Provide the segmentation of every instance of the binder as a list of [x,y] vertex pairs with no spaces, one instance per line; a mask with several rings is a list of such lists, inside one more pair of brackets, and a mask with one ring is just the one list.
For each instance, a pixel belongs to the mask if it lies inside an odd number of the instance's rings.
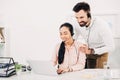
[[0,57],[0,77],[9,77],[16,74],[15,63],[12,57]]

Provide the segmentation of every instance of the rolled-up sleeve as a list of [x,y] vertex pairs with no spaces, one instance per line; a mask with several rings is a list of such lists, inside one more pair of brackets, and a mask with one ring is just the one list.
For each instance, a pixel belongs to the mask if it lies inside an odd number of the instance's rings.
[[107,27],[101,28],[99,30],[99,35],[102,37],[104,44],[103,46],[99,46],[95,48],[94,47],[95,53],[96,54],[102,54],[106,52],[112,53],[110,52],[114,51],[115,47],[114,42],[113,34],[109,28],[109,26],[105,25]]

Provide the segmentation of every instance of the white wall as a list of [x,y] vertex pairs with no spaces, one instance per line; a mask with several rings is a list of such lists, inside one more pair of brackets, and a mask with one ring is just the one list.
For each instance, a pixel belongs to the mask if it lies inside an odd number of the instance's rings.
[[[120,5],[119,7],[120,1],[118,0],[93,0],[95,1],[91,0],[56,0],[0,0],[0,18],[0,25],[5,26],[8,30],[9,28],[9,42],[9,51],[8,56],[11,56],[15,58],[15,60],[23,62],[27,59],[29,58],[36,59],[50,59],[52,53],[56,43],[57,43],[60,41],[59,34],[59,27],[63,21],[64,17],[72,13],[72,9],[75,4],[80,1],[86,1],[91,5],[92,13],[104,13],[104,11],[109,11],[111,12],[116,11],[120,11]],[[116,27],[117,34],[119,34],[120,28],[118,27]]]

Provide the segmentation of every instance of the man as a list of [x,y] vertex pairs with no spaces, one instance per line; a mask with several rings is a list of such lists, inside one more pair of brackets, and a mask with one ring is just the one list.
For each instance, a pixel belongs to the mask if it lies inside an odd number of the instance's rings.
[[91,16],[90,9],[90,7],[88,3],[84,2],[79,2],[81,3],[77,3],[73,8],[74,13],[75,11],[75,16],[78,22],[80,27],[76,26],[75,28],[76,34],[74,35],[79,36],[78,39],[78,40],[82,40],[81,39],[80,35],[82,35],[82,36],[85,40],[87,44],[88,45],[84,45],[84,47],[80,48],[80,49],[86,53],[87,57],[86,64],[86,68],[103,68],[103,63],[106,62],[107,62],[108,58],[108,53],[109,53],[114,50],[114,42],[111,30],[110,31],[109,27],[108,23],[107,23],[101,19],[100,19],[97,17],[95,17]]

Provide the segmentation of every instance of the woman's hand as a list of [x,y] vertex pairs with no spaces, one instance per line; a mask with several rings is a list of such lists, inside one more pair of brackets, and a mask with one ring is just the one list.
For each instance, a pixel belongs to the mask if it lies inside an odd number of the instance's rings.
[[62,69],[58,69],[57,72],[59,74],[60,74],[64,71]]
[[57,71],[58,74],[63,74],[61,73],[69,72],[71,70],[69,68],[61,69],[59,68]]

